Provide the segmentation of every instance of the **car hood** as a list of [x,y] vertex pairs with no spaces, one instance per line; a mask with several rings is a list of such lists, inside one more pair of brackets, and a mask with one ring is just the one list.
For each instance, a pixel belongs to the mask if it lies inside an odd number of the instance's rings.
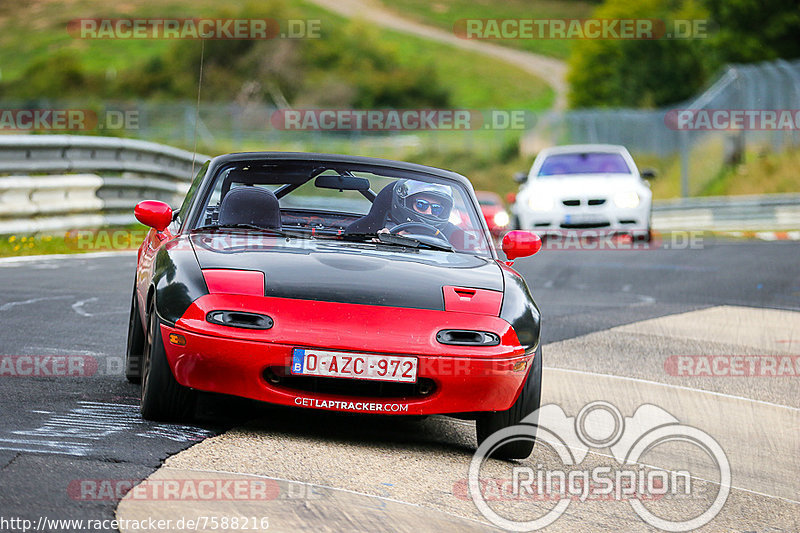
[[358,243],[319,239],[286,238],[261,235],[213,232],[193,234],[190,238],[201,269],[238,269],[263,271],[266,279],[265,296],[360,304],[439,310],[444,310],[443,285],[503,291],[503,278],[500,268],[493,259],[466,254],[407,248],[370,243]]
[[650,190],[638,177],[627,175],[599,174],[587,174],[587,175],[563,177],[546,177],[536,179],[530,182],[527,188],[529,193],[544,194],[549,194],[557,198],[595,196],[601,198],[606,198],[614,192],[627,191],[633,190],[642,193]]

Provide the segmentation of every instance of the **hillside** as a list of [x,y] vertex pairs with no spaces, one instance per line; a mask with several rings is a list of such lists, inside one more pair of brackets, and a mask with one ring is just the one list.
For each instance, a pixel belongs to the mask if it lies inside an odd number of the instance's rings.
[[[121,99],[132,96],[113,86],[116,81],[127,76],[137,79],[148,73],[154,62],[173,56],[185,57],[173,51],[180,46],[183,50],[200,45],[189,41],[116,39],[85,40],[73,38],[66,30],[67,22],[77,18],[119,18],[142,17],[166,18],[219,17],[270,17],[320,20],[325,35],[356,35],[363,38],[365,48],[377,48],[407,73],[402,80],[417,76],[423,89],[429,84],[435,89],[445,92],[447,107],[459,108],[546,109],[552,104],[553,93],[542,80],[503,63],[487,61],[477,54],[430,43],[420,38],[358,25],[305,2],[288,2],[252,3],[240,8],[223,7],[211,0],[167,0],[158,4],[144,0],[133,0],[113,5],[97,0],[32,0],[19,3],[3,3],[0,12],[0,85],[15,84],[22,89],[3,92],[5,101],[29,99],[24,90],[47,96],[48,76],[59,79],[51,70],[65,64],[74,65],[80,75],[93,80],[89,90],[81,89],[79,93],[88,97]],[[340,48],[336,51],[345,57],[349,52],[347,39],[341,38],[324,44]],[[230,76],[229,101],[236,96],[245,80]],[[188,63],[168,71],[185,70],[178,74],[190,79],[199,65]],[[357,69],[340,65],[329,67],[332,76],[343,77]],[[34,78],[31,67],[41,65],[43,81]],[[303,78],[306,72],[301,68],[287,77]],[[314,65],[316,72],[325,72],[326,65]],[[304,49],[314,49],[313,43],[302,43]],[[70,81],[75,75],[68,72],[62,78]],[[304,103],[316,104],[313,98],[305,98]],[[276,38],[272,43],[275,49],[280,44]],[[424,99],[419,105],[431,105]],[[98,85],[97,93],[90,89]]]

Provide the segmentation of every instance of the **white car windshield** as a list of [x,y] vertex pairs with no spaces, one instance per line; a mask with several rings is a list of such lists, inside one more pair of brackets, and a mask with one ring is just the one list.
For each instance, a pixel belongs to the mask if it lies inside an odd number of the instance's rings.
[[617,153],[599,152],[591,152],[587,153],[576,153],[554,154],[547,157],[538,172],[538,176],[556,176],[605,173],[622,174],[631,174],[631,171],[622,155]]

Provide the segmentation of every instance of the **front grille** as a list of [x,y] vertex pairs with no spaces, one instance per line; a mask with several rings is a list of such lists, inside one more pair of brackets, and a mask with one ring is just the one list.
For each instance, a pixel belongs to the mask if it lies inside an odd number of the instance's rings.
[[598,198],[596,199],[589,199],[588,201],[588,205],[591,206],[596,206],[605,204],[606,200],[607,199]]
[[264,373],[264,378],[272,387],[306,392],[357,397],[392,398],[410,398],[430,396],[435,390],[435,382],[428,378],[419,378],[416,383],[401,383],[329,377],[289,375],[284,368],[267,368]]
[[562,200],[562,204],[566,206],[574,207],[576,206],[580,206],[581,202],[579,199],[570,199],[568,200]]

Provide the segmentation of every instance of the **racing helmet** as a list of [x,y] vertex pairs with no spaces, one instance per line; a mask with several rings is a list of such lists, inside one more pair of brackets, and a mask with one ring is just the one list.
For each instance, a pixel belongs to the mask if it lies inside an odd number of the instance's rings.
[[[428,224],[440,229],[447,224],[453,204],[453,195],[451,187],[447,185],[423,182],[415,180],[403,179],[397,181],[393,186],[392,200],[390,214],[393,221],[398,224],[409,222],[420,222]],[[426,211],[430,203],[430,213],[421,213],[414,208],[416,202]],[[432,204],[428,199],[435,200]]]

